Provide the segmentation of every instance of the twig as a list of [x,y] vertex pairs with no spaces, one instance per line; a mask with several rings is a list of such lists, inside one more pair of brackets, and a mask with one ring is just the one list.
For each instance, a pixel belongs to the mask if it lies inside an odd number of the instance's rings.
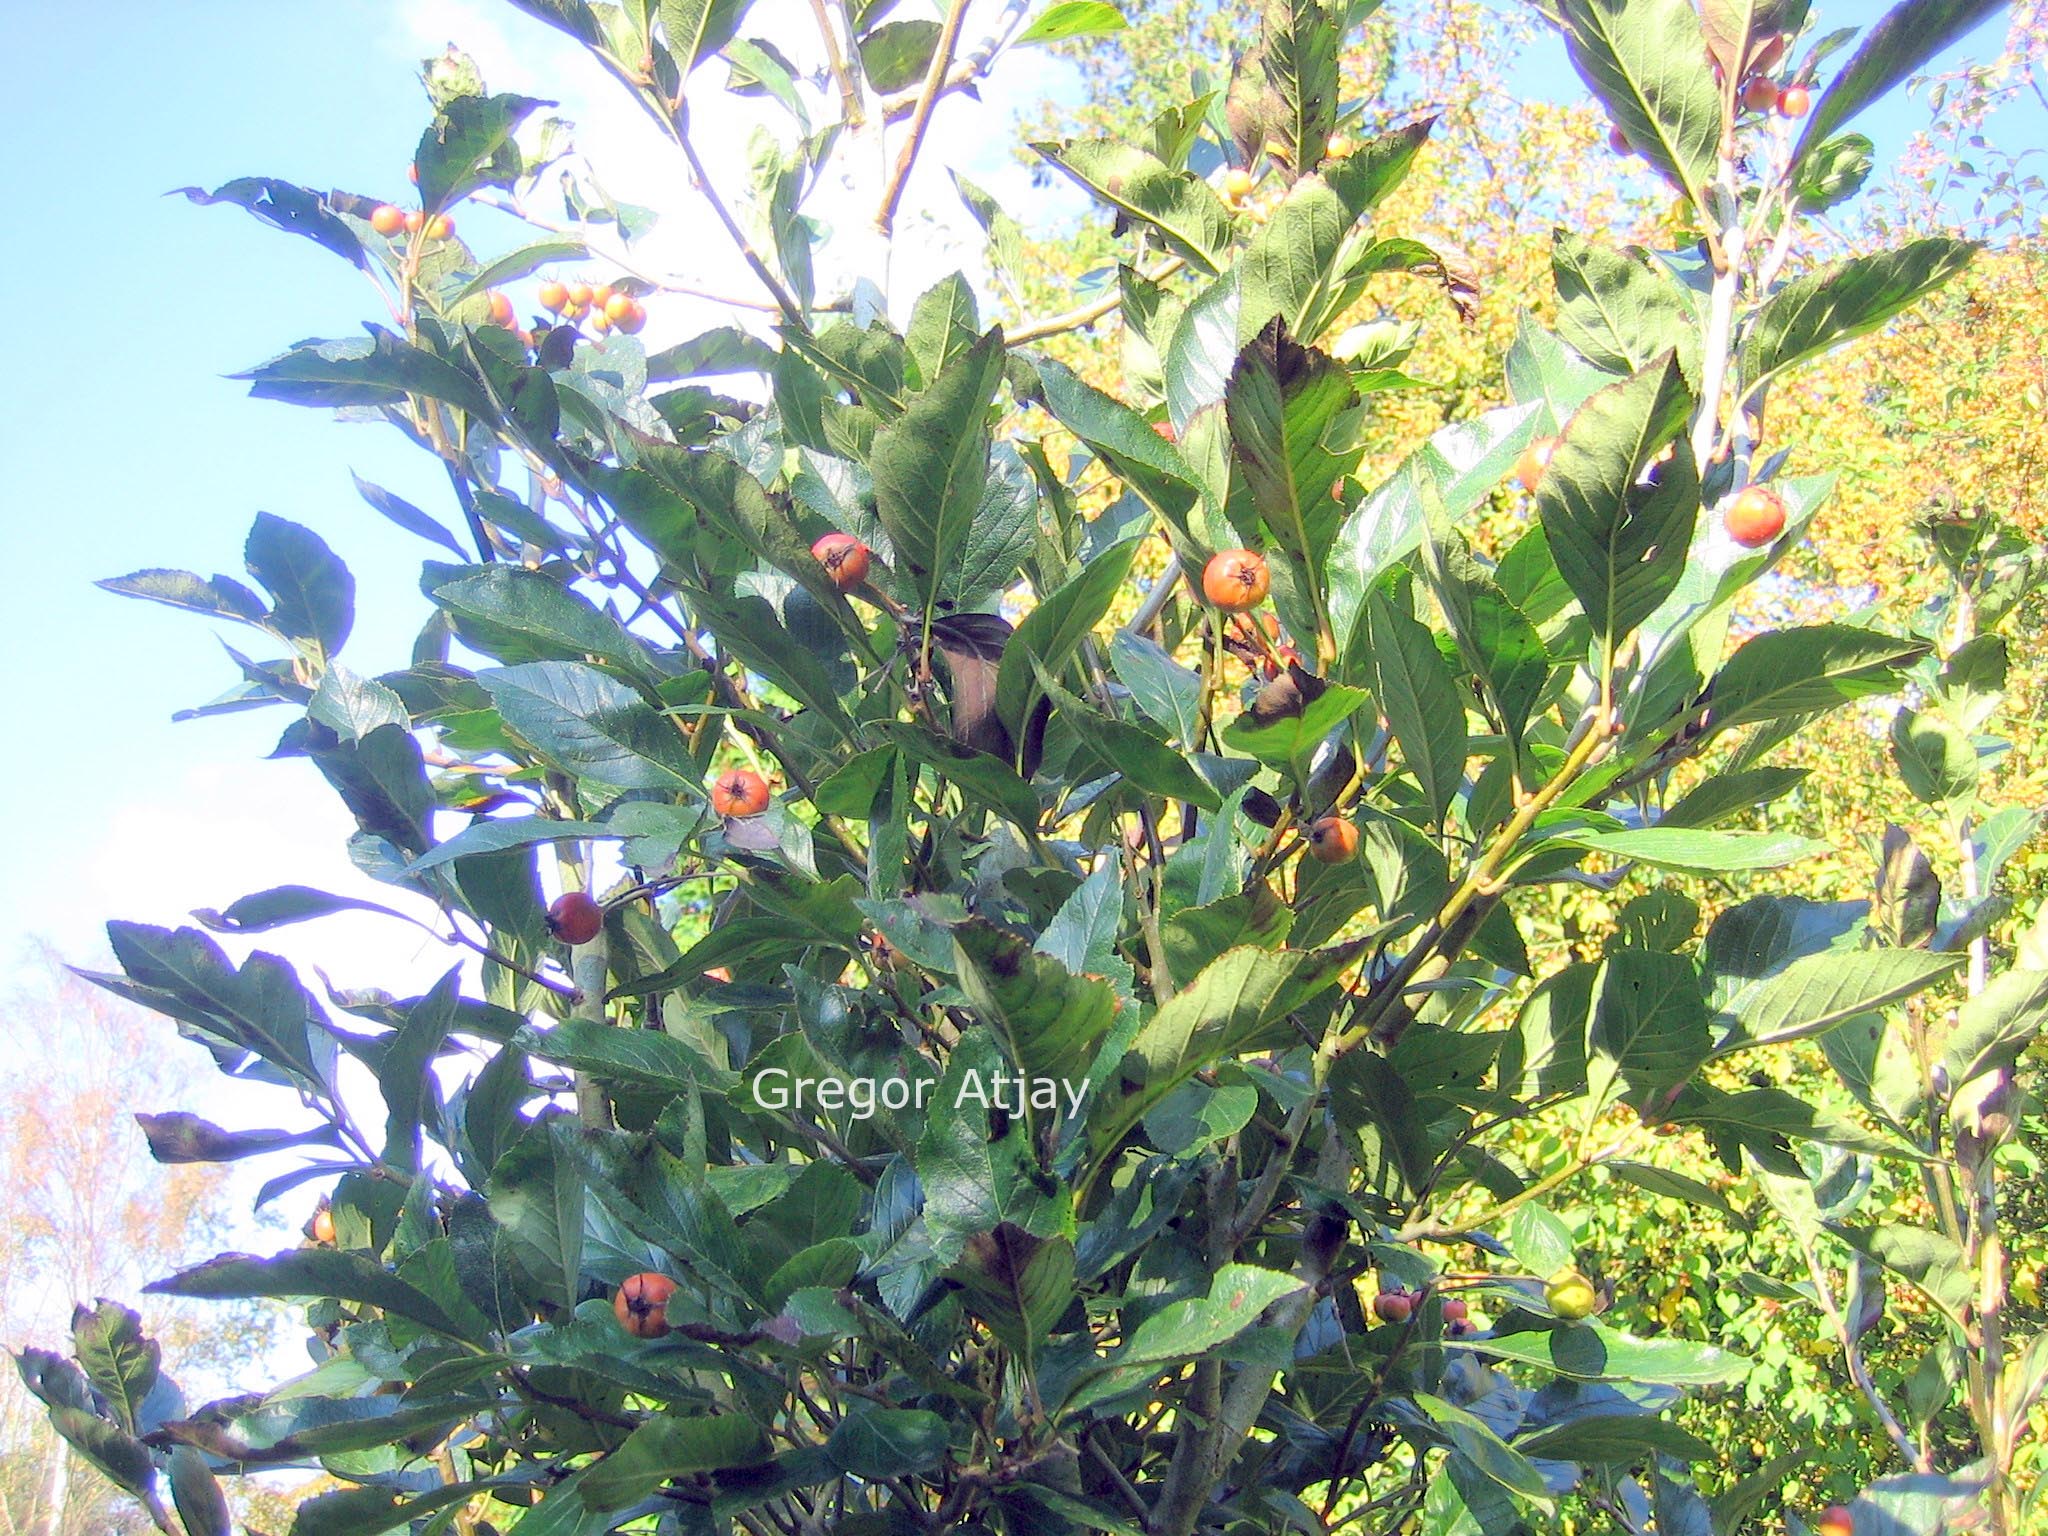
[[[939,88],[942,95],[964,89],[985,75],[1020,24],[1028,8],[1028,0],[1006,0],[1005,8],[989,31],[964,60],[949,72]],[[922,92],[922,84],[882,99],[883,120],[891,125],[914,114]]]
[[689,135],[686,108],[679,107],[671,116],[671,130],[690,167],[696,185],[745,261],[774,299],[776,307],[791,324],[801,327],[806,323],[802,307],[756,250],[718,193]]
[[[1082,328],[1092,324],[1119,308],[1122,290],[1118,287],[1101,299],[1061,314],[1029,322],[1014,330],[1006,331],[1006,342],[1013,346]],[[1152,272],[1142,275],[1147,282],[1159,282],[1185,268],[1184,258],[1172,257]]]
[[884,236],[891,234],[895,216],[954,55],[969,0],[951,0],[946,17],[912,116],[909,135],[903,146],[875,217],[875,229]]

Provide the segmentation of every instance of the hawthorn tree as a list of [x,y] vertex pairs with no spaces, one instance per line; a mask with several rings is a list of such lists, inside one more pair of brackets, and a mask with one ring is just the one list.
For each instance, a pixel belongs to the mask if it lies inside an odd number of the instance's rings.
[[[873,282],[824,301],[810,194],[841,154],[874,168],[874,227],[888,233],[944,98],[974,85],[1008,46],[1114,24],[1108,6],[1070,0],[965,47],[962,0],[938,24],[819,5],[820,94],[737,4],[517,0],[579,41],[660,128],[760,286],[773,334],[734,325],[651,354],[631,334],[659,280],[631,259],[646,213],[613,203],[533,97],[490,93],[458,57],[433,67],[413,208],[256,177],[195,194],[319,243],[378,283],[395,324],[296,347],[248,373],[257,397],[384,419],[438,459],[460,528],[373,485],[364,499],[435,547],[414,655],[391,671],[345,664],[353,578],[312,530],[260,516],[238,580],[146,569],[104,585],[254,628],[279,648],[210,707],[289,710],[279,754],[311,761],[357,820],[351,852],[391,904],[285,886],[198,916],[237,937],[368,906],[474,952],[423,996],[309,988],[274,954],[233,961],[205,931],[113,923],[111,989],[167,1013],[232,1076],[294,1094],[321,1122],[289,1136],[153,1118],[160,1156],[295,1156],[265,1195],[321,1180],[331,1193],[296,1251],[223,1257],[155,1284],[173,1296],[304,1298],[315,1368],[272,1392],[165,1415],[153,1350],[119,1308],[96,1313],[75,1354],[18,1357],[61,1432],[173,1534],[225,1533],[218,1473],[316,1464],[348,1485],[304,1504],[295,1531],[1147,1531],[1376,1528],[1507,1534],[1578,1507],[1635,1530],[1732,1532],[1769,1488],[1720,1479],[1714,1449],[1665,1416],[1684,1392],[1739,1380],[1746,1362],[1709,1344],[1619,1331],[1545,1197],[1585,1179],[1704,1199],[1703,1185],[1653,1157],[1659,1130],[1695,1130],[1727,1167],[1798,1177],[1815,1149],[1910,1159],[1925,1150],[1746,1079],[1747,1061],[1945,983],[1963,953],[1856,910],[1822,931],[1798,894],[1750,894],[1700,933],[1687,881],[1790,868],[1820,845],[1749,823],[1798,779],[1765,759],[1819,713],[1898,688],[1929,642],[1843,622],[1730,636],[1739,602],[1822,511],[1830,476],[1789,476],[1765,404],[1791,370],[1896,316],[1966,265],[1968,243],[1930,238],[1787,280],[1802,222],[1857,192],[1871,155],[1848,121],[1992,7],[1906,0],[1848,55],[1794,3],[1566,0],[1556,22],[1621,137],[1680,190],[1696,228],[1679,250],[1612,249],[1595,229],[1556,233],[1557,330],[1526,323],[1504,359],[1512,405],[1444,426],[1380,484],[1360,483],[1361,437],[1382,400],[1410,387],[1407,331],[1357,320],[1386,281],[1425,281],[1459,307],[1485,275],[1373,218],[1431,136],[1427,117],[1365,137],[1336,91],[1339,41],[1373,6],[1272,0],[1228,89],[1173,106],[1136,138],[1041,141],[1033,149],[1115,215],[1116,288],[1054,316],[993,325],[960,274],[897,308]],[[1933,1532],[1966,1506],[2019,1529],[1995,1465],[1925,1467],[1859,1497],[1856,1530]],[[781,101],[795,131],[754,146],[754,203],[734,210],[690,123],[717,56],[730,89]],[[1537,967],[1518,919],[1561,881],[1626,894],[1599,955]],[[1033,345],[1118,317],[1123,387],[1105,393]],[[474,199],[542,225],[535,243],[485,258],[454,227]],[[1482,551],[1462,529],[1504,495],[1527,514],[1510,547]],[[963,185],[1000,262],[1015,216]],[[1760,109],[1761,83],[1815,90],[1809,116]],[[541,273],[530,329],[502,289]]]

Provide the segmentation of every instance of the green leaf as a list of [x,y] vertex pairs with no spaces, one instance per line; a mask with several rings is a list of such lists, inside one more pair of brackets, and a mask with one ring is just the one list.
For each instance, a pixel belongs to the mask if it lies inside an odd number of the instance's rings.
[[205,579],[192,572],[166,569],[144,569],[121,577],[98,580],[94,585],[109,592],[137,598],[268,629],[268,610],[254,591],[223,575]]
[[1569,1229],[1555,1214],[1540,1204],[1529,1201],[1512,1212],[1504,1238],[1516,1264],[1532,1276],[1546,1278],[1574,1262],[1574,1248]]
[[1712,1386],[1740,1381],[1750,1370],[1749,1360],[1711,1345],[1666,1338],[1638,1339],[1591,1321],[1549,1331],[1502,1335],[1481,1339],[1443,1339],[1442,1347],[1490,1355],[1512,1362],[1537,1366],[1569,1379],[1586,1381],[1629,1381],[1655,1385]]
[[900,91],[923,80],[941,33],[940,23],[927,19],[884,22],[859,40],[860,63],[872,87],[882,93]]
[[1374,668],[1374,693],[1402,749],[1403,762],[1422,784],[1437,821],[1443,821],[1461,784],[1468,747],[1464,704],[1457,682],[1429,630],[1409,614],[1397,609],[1377,588],[1367,598],[1367,642]]
[[741,0],[660,0],[658,11],[667,45],[681,76],[686,79],[696,66],[731,40],[747,8]]
[[1356,955],[1355,946],[1319,951],[1273,951],[1250,945],[1224,953],[1157,1010],[1138,1031],[1123,1064],[1121,1091],[1114,1082],[1092,1100],[1089,1137],[1098,1154],[1107,1155],[1160,1100],[1194,1074],[1240,1055],[1271,1034],[1271,1026],[1331,984]]
[[1141,634],[1119,628],[1110,643],[1111,665],[1141,711],[1174,733],[1181,747],[1193,749],[1200,726],[1200,674],[1176,662],[1158,643]]
[[671,1479],[689,1479],[698,1474],[760,1464],[769,1458],[769,1447],[758,1426],[740,1414],[690,1418],[667,1415],[644,1422],[582,1477],[582,1500],[591,1510],[619,1510],[649,1497]]
[[1264,83],[1262,126],[1279,159],[1298,176],[1322,161],[1338,110],[1339,84],[1338,53],[1350,11],[1319,0],[1264,0],[1260,42],[1255,54]]
[[1815,145],[1986,19],[2005,9],[1995,0],[1907,0],[1897,5],[1867,34],[1858,50],[1817,104],[1793,155],[1795,164]]
[[1895,1224],[1863,1228],[1831,1223],[1829,1230],[1848,1245],[1914,1285],[1953,1320],[1959,1319],[1975,1297],[1974,1267],[1956,1242],[1930,1227]]
[[437,605],[461,619],[477,620],[489,631],[508,631],[525,643],[527,655],[503,657],[508,660],[580,660],[592,655],[646,676],[650,669],[644,648],[614,617],[599,610],[586,596],[535,570],[496,563],[485,570],[434,586],[429,594]]
[[1059,0],[1047,7],[1018,35],[1013,46],[1040,43],[1062,42],[1076,37],[1105,35],[1125,30],[1128,24],[1121,11],[1107,0]]
[[168,1471],[174,1507],[187,1536],[233,1536],[230,1509],[225,1496],[202,1454],[192,1446],[180,1445],[172,1450],[168,1459]]
[[487,690],[507,726],[566,771],[623,789],[698,789],[702,777],[676,727],[624,683],[581,663],[550,661],[482,671],[476,679]]
[[1360,455],[1344,417],[1359,401],[1347,370],[1326,354],[1295,342],[1277,317],[1240,354],[1226,386],[1226,409],[1230,438],[1259,519],[1270,536],[1308,572],[1312,585],[1320,590],[1324,557],[1332,544],[1344,508],[1330,496],[1331,487],[1357,467]]
[[1894,250],[1849,259],[1826,270],[1791,280],[1769,296],[1750,322],[1737,352],[1744,394],[1751,393],[1772,378],[1851,339],[1869,333],[1938,288],[1968,265],[1978,248],[1974,243],[1945,237],[1929,237]]
[[486,1190],[489,1212],[504,1237],[506,1248],[537,1284],[540,1295],[563,1307],[573,1307],[580,1294],[586,1227],[586,1185],[565,1141],[570,1131],[559,1122],[529,1124],[503,1151],[491,1169]]
[[308,1247],[267,1258],[228,1253],[143,1287],[149,1294],[231,1300],[331,1297],[374,1307],[454,1338],[469,1338],[469,1333],[435,1299],[361,1253]]
[[251,397],[325,408],[359,405],[403,405],[407,394],[423,395],[489,421],[494,415],[489,397],[475,379],[429,352],[377,329],[370,338],[307,342],[250,370],[229,377],[251,381]]
[[1844,134],[1820,144],[1797,164],[1797,196],[1800,210],[1809,213],[1824,212],[1852,198],[1861,190],[1874,167],[1874,146],[1871,140],[1861,134]]
[[483,265],[455,295],[452,305],[484,294],[494,287],[528,276],[551,263],[580,261],[590,254],[582,239],[550,236],[516,248]]
[[1513,1449],[1532,1459],[1635,1466],[1662,1454],[1686,1461],[1715,1461],[1717,1454],[1711,1445],[1676,1424],[1648,1414],[1594,1414],[1550,1426],[1516,1438]]
[[355,742],[381,726],[390,725],[406,730],[410,725],[410,715],[396,692],[374,679],[361,677],[339,663],[329,661],[308,705],[309,717],[332,730],[344,741]]
[[1299,715],[1286,715],[1262,725],[1255,722],[1249,710],[1241,714],[1223,731],[1224,743],[1265,763],[1283,766],[1304,762],[1328,733],[1366,704],[1370,696],[1364,689],[1333,685],[1308,703]]
[[1249,1265],[1228,1263],[1215,1273],[1206,1296],[1173,1301],[1145,1318],[1121,1348],[1101,1361],[1101,1371],[1082,1381],[1061,1408],[1069,1415],[1144,1382],[1165,1363],[1190,1360],[1237,1337],[1255,1324],[1268,1307],[1303,1288],[1292,1275]]
[[953,941],[960,985],[981,1018],[998,1032],[1014,1065],[1029,1077],[1078,1081],[1085,1076],[1097,1046],[1110,1029],[1119,1003],[1105,979],[1073,975],[1061,961],[1034,951],[1029,940],[976,917],[954,929]]
[[988,412],[1002,375],[1004,354],[1000,330],[991,330],[950,364],[897,420],[876,434],[870,465],[879,519],[891,538],[899,567],[912,579],[929,617],[944,582],[969,543],[988,478],[990,442]]
[[1963,957],[1906,949],[1825,952],[1796,959],[1786,967],[1742,989],[1723,1007],[1724,1016],[1732,1016],[1733,1026],[1717,1048],[1717,1055],[1795,1040],[1825,1032],[1854,1017],[1915,994],[1956,969]]
[[1469,1412],[1427,1393],[1416,1393],[1414,1400],[1452,1447],[1455,1455],[1519,1498],[1548,1511],[1551,1507],[1544,1476],[1523,1453],[1505,1444],[1485,1422]]
[[1033,358],[1041,401],[1056,420],[1082,440],[1145,502],[1176,528],[1186,531],[1188,516],[1198,497],[1197,481],[1186,461],[1174,446],[1166,443],[1138,412],[1087,384],[1060,363],[1048,358]]
[[[1684,428],[1692,403],[1674,356],[1668,355],[1640,372],[1593,395],[1567,423],[1538,491],[1538,511],[1558,569],[1610,653],[1671,593],[1683,571],[1699,502],[1697,476],[1688,445],[1680,441],[1649,487],[1637,484],[1646,465]],[[1670,0],[1690,14],[1685,0]]]
[[258,513],[244,547],[246,567],[271,595],[273,606],[269,622],[286,636],[311,641],[327,656],[338,651],[352,628],[355,583],[347,568],[318,536],[302,526],[266,513]]
[[1078,139],[1061,142],[1034,142],[1029,146],[1091,194],[1129,218],[1156,231],[1167,247],[1201,273],[1214,275],[1222,270],[1231,235],[1231,214],[1207,182],[1189,173],[1173,171],[1142,149],[1113,139]]
[[952,1272],[967,1289],[969,1307],[999,1339],[1019,1354],[1028,1375],[1033,1369],[1038,1343],[1050,1336],[1055,1325],[1074,1299],[1075,1248],[1065,1237],[1038,1238],[1005,1221],[990,1232],[969,1238]]
[[1599,247],[1569,229],[1554,230],[1552,263],[1559,301],[1558,335],[1591,362],[1612,373],[1632,374],[1668,350],[1676,353],[1688,378],[1697,376],[1699,323],[1686,296],[1664,269],[1636,254]]
[[1040,809],[1037,793],[1012,768],[997,757],[936,739],[921,727],[904,722],[883,722],[879,727],[886,738],[912,760],[930,766],[951,779],[969,798],[1001,815],[1020,827],[1036,830]]
[[969,349],[981,333],[973,290],[962,273],[954,272],[934,285],[915,300],[904,340],[923,380],[936,379],[953,358]]
[[1567,845],[1600,852],[1619,860],[1629,860],[1686,872],[1721,873],[1779,867],[1831,851],[1831,845],[1823,841],[1782,833],[1698,830],[1687,828],[1649,828],[1562,834],[1556,840]]
[[621,835],[616,829],[600,824],[577,821],[558,821],[538,815],[493,819],[479,819],[406,866],[406,873],[412,874],[470,856],[547,843],[589,838],[616,839]]
[[430,213],[448,208],[460,195],[483,183],[507,184],[500,158],[516,129],[537,107],[554,104],[507,93],[493,96],[463,95],[449,99],[420,139],[415,157],[422,208]]
[[1128,539],[1097,556],[1081,573],[1049,595],[1025,617],[1004,647],[996,684],[996,711],[1014,739],[1022,740],[1027,719],[1038,695],[1033,664],[1057,674],[1107,612],[1123,588],[1140,543]]
[[1658,824],[1663,827],[1709,827],[1732,816],[1779,799],[1804,782],[1811,770],[1800,768],[1770,767],[1718,774],[1703,780],[1667,809]]
[[1926,644],[1851,626],[1821,625],[1767,632],[1744,643],[1715,676],[1711,685],[1712,719],[1720,729],[1830,709],[1843,702],[1896,689],[1901,671],[1928,651]]
[[1699,13],[1688,0],[1564,0],[1558,11],[1571,61],[1639,153],[1680,185],[1697,208],[1706,206],[1705,189],[1714,179],[1722,123],[1720,98],[1709,71]]
[[248,177],[232,180],[210,193],[196,186],[175,189],[189,201],[202,205],[230,202],[275,229],[306,237],[368,272],[371,262],[354,227],[330,208],[321,194],[271,177]]
[[876,1479],[918,1474],[935,1466],[946,1456],[949,1438],[945,1420],[929,1410],[882,1408],[863,1403],[845,1416],[833,1430],[825,1443],[825,1453],[836,1467],[857,1477]]
[[1720,1191],[1692,1176],[1652,1165],[1618,1159],[1602,1165],[1608,1174],[1657,1196],[1685,1201],[1719,1213],[1733,1222],[1740,1222],[1736,1209]]
[[1609,954],[1594,981],[1588,1041],[1592,1069],[1590,1087],[1596,1104],[1607,1104],[1618,1082],[1641,1104],[1686,1080],[1708,1057],[1711,1047],[1707,1010],[1692,964],[1685,956],[1624,949]]
[[1965,1000],[1958,1011],[1956,1023],[1943,1048],[1943,1065],[1952,1084],[1959,1088],[1988,1073],[2015,1065],[2021,1052],[2048,1027],[2048,972],[2016,966],[1991,978],[1981,992]]
[[160,1378],[161,1348],[143,1334],[138,1314],[112,1301],[101,1300],[95,1308],[75,1306],[71,1324],[76,1360],[118,1424],[126,1432],[137,1435],[149,1427],[142,1422],[143,1405]]
[[127,1493],[140,1499],[152,1489],[155,1477],[155,1465],[147,1447],[139,1440],[88,1410],[72,1407],[50,1407],[48,1415],[52,1427],[90,1464]]
[[1978,781],[1978,762],[1975,746],[1963,731],[1940,715],[1903,708],[1894,714],[1889,734],[1892,757],[1908,790],[1925,804],[1953,807],[1974,797]]

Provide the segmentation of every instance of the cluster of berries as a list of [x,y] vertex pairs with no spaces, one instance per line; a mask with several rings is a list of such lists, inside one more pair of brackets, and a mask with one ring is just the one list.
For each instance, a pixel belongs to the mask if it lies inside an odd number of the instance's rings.
[[637,334],[645,324],[646,309],[632,294],[605,284],[592,285],[581,281],[566,284],[556,279],[541,284],[537,298],[544,309],[569,321],[576,321],[588,314],[591,327],[601,334],[615,326],[625,334]]
[[373,209],[368,220],[372,229],[381,236],[392,238],[402,233],[409,235],[422,235],[428,240],[443,241],[453,237],[455,227],[453,219],[445,214],[425,215],[421,209],[402,209],[392,204],[380,204]]

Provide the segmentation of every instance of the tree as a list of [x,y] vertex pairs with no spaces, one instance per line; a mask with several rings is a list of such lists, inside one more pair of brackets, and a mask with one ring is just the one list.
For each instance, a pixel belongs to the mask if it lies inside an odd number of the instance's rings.
[[[162,1050],[162,1022],[69,974],[47,949],[36,948],[0,1015],[0,1034],[17,1069],[0,1102],[0,1158],[10,1173],[0,1193],[0,1283],[11,1333],[21,1336],[67,1321],[75,1303],[135,1291],[151,1278],[218,1248],[228,1225],[228,1187],[221,1169],[198,1161],[165,1168],[153,1162],[129,1109],[190,1096],[201,1086],[182,1060]],[[51,1432],[38,1406],[10,1376],[0,1388],[0,1531],[52,1536],[148,1529],[147,1516],[101,1480],[76,1477],[63,1440]],[[206,1317],[187,1304],[159,1302],[151,1309],[151,1330],[174,1358],[218,1384],[235,1380],[248,1359],[268,1347],[268,1316],[257,1308],[215,1309]]]
[[[254,583],[151,568],[107,585],[255,629],[278,649],[215,707],[282,706],[282,753],[310,758],[357,818],[356,862],[439,909],[438,932],[482,957],[421,996],[311,991],[273,954],[233,962],[205,932],[113,923],[111,989],[170,1013],[231,1072],[293,1091],[327,1120],[326,1154],[291,1174],[332,1180],[332,1246],[220,1258],[154,1283],[162,1295],[305,1298],[319,1365],[298,1383],[175,1418],[133,1410],[135,1348],[23,1357],[61,1429],[172,1532],[219,1531],[215,1472],[320,1461],[355,1485],[300,1509],[303,1534],[516,1519],[520,1530],[1283,1530],[1352,1519],[1501,1534],[1576,1502],[1664,1532],[1710,1528],[1711,1447],[1666,1417],[1683,1393],[1739,1381],[1747,1362],[1706,1342],[1625,1332],[1548,1201],[1593,1180],[1685,1192],[1651,1133],[1690,1127],[1728,1168],[1792,1173],[1807,1147],[1910,1157],[1911,1148],[1745,1077],[1751,1063],[1949,980],[1961,951],[1903,943],[1867,910],[1836,913],[1852,944],[1752,878],[1821,851],[1795,832],[1729,827],[1797,783],[1762,759],[1822,713],[1894,690],[1932,650],[1924,638],[1829,622],[1730,639],[1733,606],[1820,513],[1828,481],[1779,475],[1767,399],[1806,362],[1884,325],[1964,269],[1973,247],[1934,237],[1791,278],[1784,260],[1803,220],[1855,193],[1862,152],[1840,129],[1984,9],[1909,0],[1867,37],[1799,128],[1742,105],[1749,80],[1807,81],[1835,44],[1806,41],[1804,9],[1696,12],[1682,0],[1571,0],[1560,13],[1573,60],[1636,150],[1686,198],[1693,239],[1672,252],[1614,248],[1597,229],[1556,232],[1557,331],[1526,322],[1505,351],[1511,405],[1452,421],[1387,478],[1360,479],[1369,423],[1408,387],[1402,331],[1346,325],[1375,282],[1399,279],[1467,308],[1472,270],[1389,224],[1393,192],[1432,139],[1427,115],[1353,139],[1336,112],[1339,37],[1363,12],[1273,0],[1225,98],[1176,103],[1135,136],[1044,139],[1033,150],[1114,214],[1116,295],[1001,327],[958,275],[895,310],[872,282],[823,305],[807,194],[849,139],[876,175],[874,225],[888,233],[942,97],[979,79],[1023,16],[962,55],[961,3],[939,25],[818,11],[839,128],[740,9],[525,3],[581,42],[666,135],[759,284],[774,337],[729,327],[649,356],[630,333],[659,279],[634,268],[544,288],[529,331],[492,289],[582,256],[592,227],[635,233],[528,98],[439,60],[410,220],[371,197],[250,177],[208,193],[358,265],[389,299],[396,328],[296,346],[248,375],[260,398],[379,416],[437,456],[462,530],[371,485],[364,499],[444,552],[421,575],[431,611],[409,665],[373,676],[344,662],[353,579],[313,531],[263,515],[244,552]],[[801,134],[754,146],[755,206],[735,212],[691,128],[713,53],[735,87],[784,102]],[[1560,884],[1629,894],[1594,955],[1539,965],[1520,926]],[[2017,1531],[2010,1492],[1964,1470],[1869,1494],[1903,1529],[1930,1534],[1966,1503]],[[490,260],[461,244],[450,211],[475,197],[529,217],[562,185],[571,223]],[[218,932],[255,935],[363,903],[289,886],[202,916]],[[1132,364],[1110,392],[1034,344],[1116,315]],[[1520,536],[1486,559],[1465,528],[1512,472],[1527,488]],[[1733,881],[1748,899],[1699,930],[1693,878]],[[1044,12],[1024,40],[1114,24],[1086,2]],[[965,189],[999,259],[1020,233],[1012,213]],[[191,1127],[222,1158],[282,1151],[274,1138]],[[1158,538],[1172,564],[1121,606],[1140,542]],[[343,1093],[344,1061],[376,1077],[374,1117]],[[556,893],[600,900],[592,932]],[[755,377],[761,403],[700,381]]]

